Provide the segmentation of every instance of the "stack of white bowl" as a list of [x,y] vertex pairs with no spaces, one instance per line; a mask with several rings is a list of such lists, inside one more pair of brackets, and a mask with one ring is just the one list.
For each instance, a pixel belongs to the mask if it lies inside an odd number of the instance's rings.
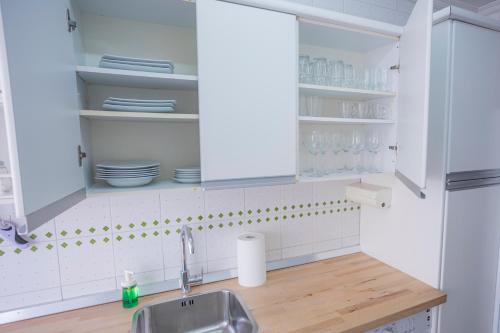
[[201,181],[201,172],[200,167],[187,167],[183,168],[179,168],[175,169],[174,176],[174,180],[180,183],[200,183]]
[[159,167],[160,163],[156,161],[145,161],[140,160],[136,161],[105,161],[96,164],[96,179],[105,181],[110,185],[116,187],[129,187],[142,186],[150,183],[155,178],[159,176]]

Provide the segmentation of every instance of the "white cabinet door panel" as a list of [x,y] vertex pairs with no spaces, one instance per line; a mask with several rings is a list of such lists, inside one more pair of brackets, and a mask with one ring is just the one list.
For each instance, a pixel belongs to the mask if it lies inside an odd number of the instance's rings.
[[27,0],[19,1],[4,0],[0,1],[2,21],[2,37],[0,49],[2,61],[2,85],[4,89],[5,105],[12,165],[14,177],[17,214],[33,220],[36,225],[51,217],[49,212],[45,210],[48,206],[59,211],[65,207],[60,200],[80,192],[84,186],[82,169],[78,166],[77,149],[81,138],[80,134],[75,69],[75,58],[72,36],[67,27],[66,9],[70,8],[68,0],[53,0],[49,1]]
[[446,198],[447,206],[445,218],[446,223],[444,236],[442,288],[448,295],[448,301],[442,306],[439,320],[440,332],[492,332],[495,309],[495,301],[500,233],[500,186],[495,186],[447,193]]
[[498,88],[498,82],[500,75],[500,33],[495,31],[455,21],[453,25],[453,52],[451,92],[451,114],[449,136],[448,172],[455,172],[488,169],[500,169],[500,154],[498,150],[500,146],[500,96]]
[[219,1],[213,0],[197,1],[197,20],[201,157],[202,182],[289,176],[296,175],[297,91],[297,24],[295,16],[287,14]]
[[408,20],[400,41],[400,68],[398,102],[398,127],[397,131],[398,153],[396,170],[411,182],[421,188],[425,188],[426,180],[427,145],[430,65],[431,34],[432,24],[433,0],[418,0]]

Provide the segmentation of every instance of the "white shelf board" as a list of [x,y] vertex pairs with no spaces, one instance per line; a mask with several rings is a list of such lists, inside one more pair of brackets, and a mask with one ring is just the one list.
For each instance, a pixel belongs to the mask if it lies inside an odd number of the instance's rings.
[[79,76],[87,83],[106,85],[145,88],[159,88],[175,90],[196,90],[198,86],[198,77],[193,75],[175,74],[168,74],[126,70],[114,69],[86,66],[77,66],[76,71]]
[[314,95],[333,98],[353,100],[357,100],[361,101],[379,98],[388,98],[395,97],[397,93],[393,92],[377,91],[351,88],[328,86],[323,86],[311,84],[306,84],[300,83],[299,86],[300,92],[306,94],[310,95]]
[[312,124],[392,124],[396,123],[392,120],[380,119],[367,119],[345,118],[321,117],[299,116],[299,120],[301,123]]
[[123,112],[111,111],[89,110],[80,110],[80,116],[91,119],[99,119],[122,120],[133,120],[150,121],[181,122],[199,122],[199,114],[189,114],[167,113],[157,113],[135,112]]
[[0,179],[5,178],[11,178],[11,174],[9,173],[5,174],[0,174]]
[[87,188],[87,197],[120,194],[135,193],[155,191],[164,190],[173,190],[180,189],[191,190],[196,191],[201,190],[200,184],[184,184],[180,183],[170,180],[158,180],[144,186],[134,187],[114,187],[110,186],[105,183],[94,183],[91,187]]

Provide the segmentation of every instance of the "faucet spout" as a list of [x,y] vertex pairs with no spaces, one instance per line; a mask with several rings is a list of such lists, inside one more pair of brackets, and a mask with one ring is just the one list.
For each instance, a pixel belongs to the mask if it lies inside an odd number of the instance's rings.
[[194,241],[192,235],[191,230],[188,226],[184,225],[182,228],[180,235],[181,239],[181,259],[180,284],[180,288],[184,294],[190,293],[191,285],[200,284],[203,278],[202,274],[200,275],[192,276],[191,277],[187,266],[186,243],[190,254],[194,254],[195,247],[194,246]]

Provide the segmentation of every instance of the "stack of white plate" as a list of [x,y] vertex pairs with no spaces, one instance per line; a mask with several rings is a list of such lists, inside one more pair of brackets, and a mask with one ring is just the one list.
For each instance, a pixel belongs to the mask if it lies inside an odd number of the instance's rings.
[[174,180],[180,183],[200,183],[201,181],[201,171],[199,167],[188,167],[184,168],[181,168],[175,169],[174,176]]
[[130,99],[111,97],[109,97],[104,100],[104,102],[102,106],[104,110],[127,112],[150,112],[154,113],[173,112],[175,111],[176,104],[176,100],[157,100],[135,99]]
[[106,181],[109,185],[117,187],[129,187],[140,186],[148,184],[156,177],[159,176],[159,167],[160,163],[155,161],[105,161],[96,164],[96,179]]
[[107,68],[129,70],[161,73],[170,74],[174,72],[174,65],[172,61],[166,60],[159,60],[136,58],[120,56],[106,54],[102,57],[100,61],[99,66],[103,68]]

